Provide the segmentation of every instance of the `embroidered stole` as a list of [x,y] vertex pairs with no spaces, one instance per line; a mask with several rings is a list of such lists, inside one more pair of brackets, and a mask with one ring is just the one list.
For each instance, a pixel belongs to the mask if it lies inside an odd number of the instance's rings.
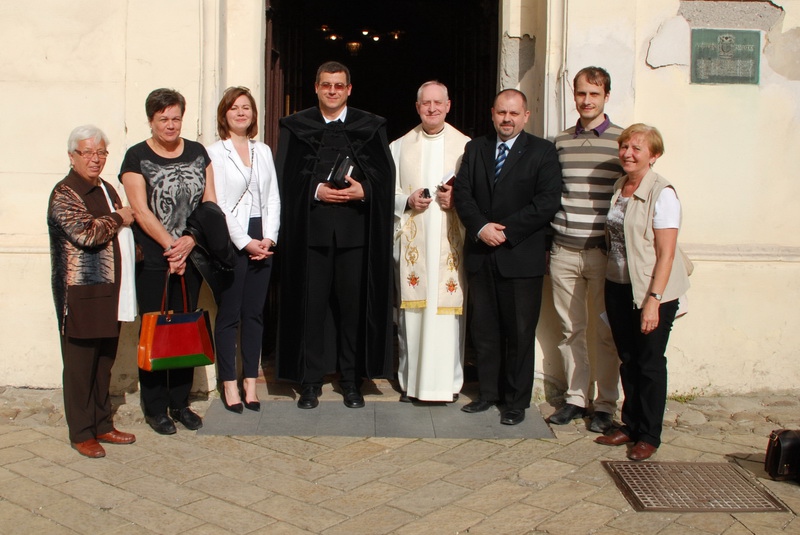
[[[439,273],[427,274],[426,251],[426,229],[424,223],[424,214],[405,213],[399,234],[400,246],[399,268],[400,276],[401,309],[427,308],[428,286],[436,286],[437,314],[463,315],[464,293],[462,282],[466,279],[463,272],[462,257],[465,231],[455,210],[446,211],[440,211],[442,219],[441,234],[438,238],[439,244]],[[429,142],[420,125],[402,138],[398,182],[399,189],[408,194],[420,188],[429,188],[433,195],[438,181],[449,179],[442,174],[457,169],[466,142],[468,138],[446,123],[444,133],[444,148],[443,169],[430,170],[422,168],[423,143]],[[434,200],[427,210],[440,210]]]

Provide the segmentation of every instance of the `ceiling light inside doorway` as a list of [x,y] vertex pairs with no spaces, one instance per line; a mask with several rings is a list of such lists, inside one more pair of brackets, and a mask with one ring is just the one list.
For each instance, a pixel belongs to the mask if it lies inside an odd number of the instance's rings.
[[349,53],[353,56],[357,55],[361,48],[361,43],[356,41],[351,41],[346,43],[346,47]]
[[347,30],[340,32],[335,28],[326,24],[318,26],[318,31],[321,32],[323,39],[337,43],[342,42],[350,55],[358,55],[363,49],[366,50],[370,48],[370,42],[377,43],[396,41],[401,39],[405,35],[405,30],[379,31],[365,27],[355,30]]

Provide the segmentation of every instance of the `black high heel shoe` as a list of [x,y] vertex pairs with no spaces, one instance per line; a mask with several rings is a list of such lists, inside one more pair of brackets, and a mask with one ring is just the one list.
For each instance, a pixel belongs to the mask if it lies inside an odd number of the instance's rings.
[[259,400],[252,402],[247,402],[247,394],[244,388],[243,384],[240,390],[240,396],[244,404],[244,407],[252,411],[259,412],[261,408],[261,404]]
[[259,412],[261,408],[261,404],[260,401],[249,402],[244,399],[244,407],[248,409],[249,410]]
[[230,405],[228,404],[223,390],[223,394],[221,397],[222,402],[224,406],[227,410],[238,414],[242,414],[244,406],[242,402],[237,403]]

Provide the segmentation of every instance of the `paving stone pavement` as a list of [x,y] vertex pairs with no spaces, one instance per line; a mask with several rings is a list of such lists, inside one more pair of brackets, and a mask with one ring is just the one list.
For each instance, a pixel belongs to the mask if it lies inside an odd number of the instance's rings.
[[[624,449],[597,445],[581,420],[554,428],[556,439],[518,440],[255,436],[200,436],[179,426],[177,435],[156,436],[143,421],[137,393],[115,398],[117,428],[136,433],[136,444],[124,446],[107,445],[105,459],[84,459],[68,446],[61,391],[0,387],[0,534],[141,534],[145,533],[346,534],[630,534],[689,535],[800,534],[800,486],[794,482],[772,482],[762,470],[768,434],[775,428],[800,428],[800,393],[723,397],[700,397],[683,403],[669,401],[663,441],[654,461],[736,462],[754,474],[793,511],[782,513],[661,513],[633,511],[601,465],[600,460],[625,460]],[[211,400],[193,400],[192,407],[203,415]],[[555,409],[546,401],[538,406],[545,417]],[[262,396],[265,410],[269,410],[269,394]],[[367,403],[380,402],[377,396],[367,395]]]

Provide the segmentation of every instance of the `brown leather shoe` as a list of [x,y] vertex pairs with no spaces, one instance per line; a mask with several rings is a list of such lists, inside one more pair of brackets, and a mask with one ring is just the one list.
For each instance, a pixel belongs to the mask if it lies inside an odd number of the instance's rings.
[[656,451],[657,447],[650,444],[642,441],[638,441],[631,449],[627,455],[630,460],[637,461],[642,461],[647,459],[651,457]]
[[633,442],[631,438],[620,430],[618,429],[612,433],[608,435],[603,435],[596,438],[595,441],[596,443],[610,446],[616,446],[625,444]]
[[98,443],[96,439],[90,439],[83,442],[77,443],[71,443],[71,446],[82,455],[91,458],[103,458],[106,454],[102,446]]
[[97,436],[97,441],[102,442],[116,444],[129,444],[134,443],[136,439],[135,435],[128,433],[122,432],[113,428],[110,432]]

